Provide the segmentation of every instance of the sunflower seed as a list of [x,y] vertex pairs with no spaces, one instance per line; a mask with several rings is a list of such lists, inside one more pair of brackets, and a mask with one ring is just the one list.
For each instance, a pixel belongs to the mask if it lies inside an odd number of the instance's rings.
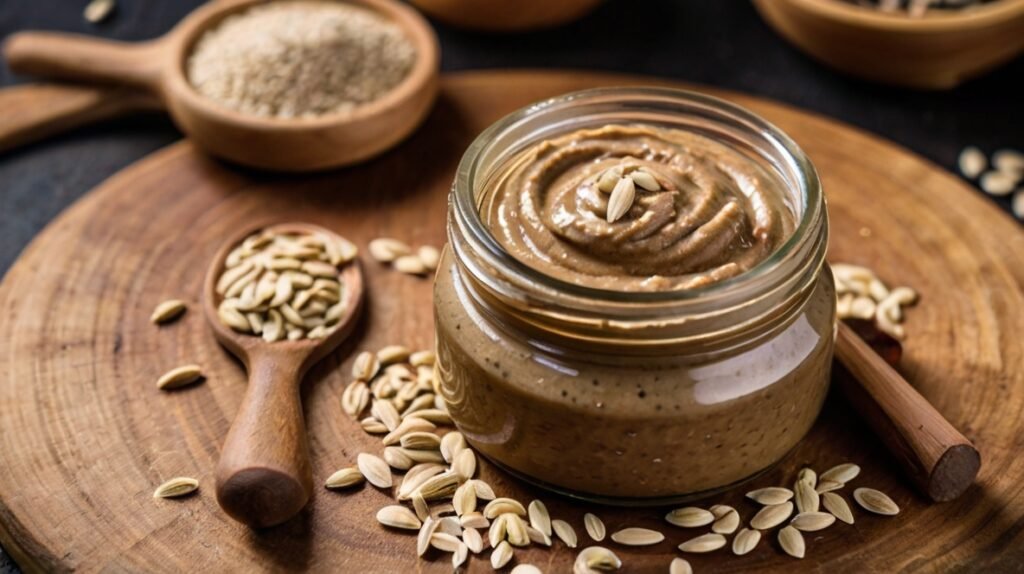
[[410,497],[416,516],[422,521],[430,518],[430,509],[427,502],[419,492],[415,492]]
[[[267,313],[270,321],[264,321],[262,332],[262,338],[268,342],[274,342],[283,338],[285,334],[284,323],[284,319],[278,310],[274,309],[269,309]],[[314,338],[311,333],[309,338]]]
[[[225,295],[228,289],[245,276],[253,272],[256,268],[255,262],[250,261],[246,261],[237,266],[226,270],[220,276],[214,289],[219,295]],[[262,271],[261,267],[258,271]]]
[[483,549],[483,541],[482,537],[478,531],[469,527],[463,531],[462,540],[469,550],[475,554],[479,554]]
[[419,257],[415,255],[406,255],[396,258],[393,263],[394,269],[402,273],[412,275],[422,275],[426,273],[428,269],[427,267]]
[[794,517],[790,524],[795,528],[801,531],[810,532],[822,530],[834,524],[836,517],[832,514],[821,512],[808,512],[801,513]]
[[528,513],[530,525],[549,536],[551,535],[552,531],[550,515],[545,504],[539,500],[533,500],[528,507]]
[[198,489],[199,484],[197,480],[189,477],[175,477],[165,482],[155,489],[153,496],[155,498],[172,498],[186,495]]
[[379,488],[390,488],[393,484],[393,479],[387,463],[379,457],[368,453],[360,453],[357,458],[357,465],[360,471],[367,480],[373,485]]
[[669,569],[669,574],[693,574],[693,570],[688,561],[680,557],[676,557],[671,561]]
[[[805,467],[800,470],[797,476],[797,482],[806,484],[813,489],[817,483],[817,475],[813,469]],[[797,490],[794,486],[794,492]]]
[[723,535],[715,533],[710,533],[699,536],[682,543],[678,547],[682,552],[697,553],[705,553],[720,549],[725,546],[726,540]]
[[[402,435],[400,440],[402,448],[416,450],[437,450],[439,446],[440,440],[437,435],[429,432],[417,431]],[[406,419],[409,420],[417,420],[415,419]]]
[[641,169],[630,173],[630,177],[635,184],[648,191],[658,191],[662,188],[656,178],[648,171]]
[[592,539],[599,542],[605,538],[606,532],[606,527],[599,517],[591,513],[586,513],[584,516],[584,520],[585,530]]
[[475,511],[477,506],[477,499],[475,490],[472,484],[466,482],[459,486],[455,491],[452,502],[457,515],[461,516]]
[[975,179],[984,171],[987,166],[987,159],[984,153],[976,147],[970,146],[963,149],[958,158],[958,165],[962,174],[969,179]]
[[427,245],[423,245],[417,251],[417,255],[427,269],[432,271],[437,269],[440,257],[440,251],[435,247]]
[[805,555],[805,543],[801,532],[792,526],[786,526],[779,531],[778,538],[779,544],[786,553],[796,558],[803,558]]
[[391,262],[400,256],[411,254],[411,248],[403,242],[396,239],[388,238],[379,238],[371,241],[368,246],[371,257],[380,262],[387,263]]
[[819,480],[818,484],[815,490],[819,495],[828,492],[841,489],[845,486],[845,483],[832,480],[827,480],[823,479]]
[[613,168],[605,171],[600,175],[597,181],[597,186],[598,190],[604,193],[611,193],[614,189],[616,185],[622,177],[622,170],[619,168]]
[[484,517],[482,513],[474,511],[464,514],[460,518],[460,523],[464,528],[469,529],[490,528],[490,521]]
[[437,523],[433,518],[428,516],[423,522],[417,538],[417,552],[418,556],[423,556],[430,546],[430,541],[437,527]]
[[606,572],[617,570],[622,566],[621,560],[609,549],[599,546],[591,546],[584,549],[578,554],[574,564],[574,574],[589,574],[594,570]]
[[763,505],[774,505],[783,503],[793,498],[794,494],[792,490],[782,487],[767,487],[748,492],[745,496]]
[[539,530],[528,524],[525,525],[529,540],[535,544],[550,547],[552,543],[551,536]]
[[151,322],[155,324],[164,324],[173,321],[179,317],[186,311],[187,307],[183,301],[175,299],[164,301],[157,305],[150,317]]
[[380,368],[380,364],[375,354],[367,351],[362,351],[356,358],[352,367],[352,375],[356,380],[369,381],[376,375]]
[[657,544],[663,541],[665,537],[662,533],[648,529],[636,527],[630,527],[612,533],[610,537],[614,542],[629,546],[643,546]]
[[463,530],[457,517],[451,516],[445,516],[439,519],[438,532],[443,532],[451,535],[457,538],[461,538],[463,534]]
[[850,508],[846,501],[840,495],[830,492],[822,494],[822,504],[824,508],[842,522],[849,524],[854,524],[854,518]]
[[400,447],[386,447],[389,448],[398,448],[404,456],[405,456],[415,464],[424,463],[441,463],[443,460],[439,452],[428,450],[408,449]]
[[715,519],[714,514],[707,510],[696,507],[683,507],[669,512],[664,519],[672,525],[688,528],[704,526],[712,523]]
[[507,537],[507,533],[508,515],[502,514],[491,521],[488,531],[488,537],[491,547],[494,548],[503,540]]
[[458,538],[451,534],[443,532],[435,532],[430,539],[430,545],[444,552],[456,552],[458,548],[462,543]]
[[395,431],[402,422],[399,414],[392,403],[384,400],[376,400],[372,402],[371,410],[371,414],[384,423],[391,432]]
[[1015,176],[1019,179],[1024,177],[1024,153],[1015,150],[1007,149],[1002,149],[995,152],[992,156],[992,163],[995,168],[1000,171]]
[[422,524],[420,520],[414,513],[404,506],[396,505],[392,505],[381,508],[377,513],[376,517],[379,523],[395,528],[413,530],[417,530],[421,528]]
[[815,490],[813,485],[805,481],[798,481],[795,485],[795,501],[798,512],[818,512],[820,504],[820,496]]
[[434,500],[453,496],[460,482],[459,477],[453,473],[446,472],[430,478],[421,485],[418,490],[427,500]]
[[235,307],[237,301],[228,299],[221,303],[217,311],[219,320],[225,325],[236,331],[243,333],[250,332],[252,328],[249,322],[243,314]]
[[484,516],[489,519],[493,519],[502,514],[511,513],[523,517],[527,516],[527,511],[518,501],[508,498],[496,498],[488,503],[484,509]]
[[467,482],[472,483],[476,494],[477,498],[481,500],[493,500],[497,497],[490,485],[481,480],[472,480]]
[[844,463],[831,468],[823,473],[820,478],[824,481],[828,480],[846,484],[856,478],[859,474],[861,469],[858,465],[850,463]]
[[456,474],[463,480],[468,480],[472,478],[476,471],[477,464],[475,455],[472,449],[467,448],[462,450],[457,454],[452,462],[452,471]]
[[606,212],[606,219],[608,223],[613,223],[627,213],[632,206],[635,198],[635,186],[632,178],[622,178],[616,184],[609,197]]
[[551,526],[554,533],[568,548],[574,548],[577,546],[578,542],[577,536],[574,529],[564,520],[555,519],[551,521]]
[[421,463],[410,468],[408,472],[404,476],[398,492],[397,500],[406,500],[428,479],[447,470],[443,465],[435,463]]
[[116,5],[114,0],[91,0],[84,10],[83,15],[85,20],[92,24],[97,24],[108,18],[113,11]]
[[388,466],[397,470],[407,470],[413,467],[415,463],[408,455],[406,450],[396,447],[388,446],[384,448],[383,455],[383,459]]
[[449,463],[452,463],[456,455],[467,447],[464,436],[459,431],[453,431],[444,435],[441,440],[440,451],[445,461]]
[[526,523],[519,515],[512,513],[508,513],[506,527],[507,539],[512,546],[523,547],[527,546],[531,543]]
[[732,506],[719,504],[712,506],[708,509],[712,514],[716,520],[721,518],[731,512],[736,511]]
[[530,564],[519,564],[512,569],[511,574],[543,574],[541,570],[535,566]]
[[757,545],[761,538],[761,533],[759,530],[744,528],[733,539],[732,550],[735,555],[744,555],[752,551]]
[[861,487],[855,490],[853,494],[854,498],[859,505],[866,510],[873,513],[890,516],[898,514],[900,510],[897,504],[887,495],[875,489]]
[[336,489],[350,487],[362,483],[364,478],[360,471],[354,467],[347,467],[339,470],[332,474],[325,482],[325,487],[329,489]]
[[735,510],[730,510],[712,524],[712,531],[721,534],[732,534],[738,528],[740,520],[739,515]]
[[983,174],[979,181],[979,185],[983,191],[994,196],[1005,196],[1012,192],[1019,179],[1006,172],[1000,171],[990,171]]
[[399,345],[390,345],[381,349],[377,352],[376,357],[380,365],[390,365],[406,361],[410,355],[410,351],[405,346]]
[[184,386],[198,382],[202,377],[201,368],[197,365],[184,365],[171,370],[165,373],[158,378],[156,385],[158,389],[165,390],[170,390],[180,388]]
[[765,506],[750,520],[750,527],[759,530],[767,530],[779,525],[789,518],[793,511],[794,506],[792,502],[786,502],[778,504]]
[[387,427],[373,416],[364,418],[359,422],[364,432],[371,434],[380,434],[387,433],[388,431]]
[[501,541],[494,549],[491,554],[490,561],[493,569],[497,570],[502,568],[510,562],[514,555],[514,550],[510,544],[506,541]]
[[365,382],[359,381],[354,381],[348,385],[343,393],[341,401],[343,411],[354,418],[364,411],[369,402],[369,389]]
[[[435,450],[439,448],[440,444],[440,439],[434,434],[428,431],[433,431],[437,426],[422,418],[412,417],[413,418],[402,419],[395,428],[382,439],[383,445],[390,446],[401,443],[406,436],[413,435],[421,437],[418,441],[430,441],[435,446],[429,447]],[[421,435],[428,435],[433,438],[427,439]]]

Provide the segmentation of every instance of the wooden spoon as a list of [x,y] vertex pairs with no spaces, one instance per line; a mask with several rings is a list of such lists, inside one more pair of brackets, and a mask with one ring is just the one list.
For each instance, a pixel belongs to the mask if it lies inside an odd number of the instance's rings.
[[844,322],[839,321],[835,355],[856,381],[850,381],[840,377],[844,393],[861,416],[873,429],[922,493],[937,502],[949,501],[963,494],[973,483],[980,468],[981,461],[979,451],[893,368]]
[[[155,96],[170,113],[174,121],[198,146],[215,155],[249,166],[284,171],[307,171],[353,164],[384,152],[409,135],[427,115],[438,92],[439,52],[437,40],[430,25],[414,10],[394,0],[348,0],[373,11],[401,27],[417,51],[417,59],[405,80],[378,100],[356,108],[351,114],[330,114],[315,118],[289,119],[270,118],[241,113],[220,104],[196,92],[186,77],[187,60],[193,45],[207,31],[227,17],[263,3],[267,0],[222,0],[199,7],[161,39],[132,44],[58,33],[24,32],[10,36],[3,51],[12,72],[72,81],[128,87]],[[17,115],[20,111],[4,108],[4,113]]]
[[[222,298],[216,291],[216,284],[225,267],[226,258],[232,249],[257,230],[250,230],[226,243],[216,256],[205,278],[203,307],[206,317],[219,341],[243,362],[249,373],[249,382],[245,396],[224,443],[216,473],[216,492],[218,503],[233,518],[253,527],[265,527],[282,523],[298,513],[308,501],[312,491],[312,480],[307,438],[300,397],[300,383],[309,368],[336,348],[351,332],[357,321],[364,297],[364,283],[358,260],[349,263],[339,272],[346,309],[339,319],[339,327],[323,339],[267,342],[260,337],[239,333],[224,325],[218,317],[217,310]],[[268,231],[292,233],[320,233],[330,237],[338,237],[328,230],[309,224],[290,223],[269,226]]]

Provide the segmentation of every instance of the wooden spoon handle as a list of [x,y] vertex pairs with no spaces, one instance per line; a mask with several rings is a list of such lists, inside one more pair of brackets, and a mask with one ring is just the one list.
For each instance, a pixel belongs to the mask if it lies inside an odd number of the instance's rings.
[[11,87],[0,91],[0,109],[4,112],[0,117],[0,153],[82,126],[139,111],[158,109],[160,104],[151,96],[128,88],[107,88],[54,84],[38,84]]
[[884,442],[920,489],[933,500],[938,502],[951,500],[961,495],[974,481],[980,467],[980,455],[974,445],[957,430],[918,392],[896,371],[877,354],[845,323],[839,322],[835,354],[856,381],[846,381],[843,387],[848,399]]
[[286,359],[277,361],[273,354],[255,356],[249,366],[250,380],[245,396],[224,443],[216,474],[218,503],[230,516],[253,527],[266,527],[282,523],[295,515],[305,506],[313,490],[306,431],[300,398],[301,367]]
[[130,86],[158,93],[160,76],[169,53],[164,39],[138,43],[126,43],[69,34],[38,32],[22,32],[11,35],[4,45],[4,56],[14,73],[74,81],[104,83]]

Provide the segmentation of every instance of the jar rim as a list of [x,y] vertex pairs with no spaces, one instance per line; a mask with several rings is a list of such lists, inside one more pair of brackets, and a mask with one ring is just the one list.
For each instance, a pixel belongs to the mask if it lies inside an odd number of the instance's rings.
[[[823,209],[822,189],[815,169],[802,149],[778,127],[745,108],[716,97],[688,90],[644,86],[630,87],[595,88],[572,92],[528,105],[506,115],[479,134],[466,150],[459,164],[452,192],[452,206],[457,217],[467,224],[462,231],[469,233],[477,248],[483,248],[489,264],[505,271],[510,271],[529,283],[570,296],[593,301],[641,304],[677,303],[729,296],[762,279],[794,255],[820,220]],[[696,288],[662,291],[623,291],[579,285],[547,274],[518,259],[503,247],[484,223],[476,200],[474,183],[479,175],[481,159],[499,136],[536,115],[585,100],[605,99],[618,102],[690,104],[723,113],[750,126],[773,147],[780,151],[795,175],[803,208],[793,232],[776,250],[753,267],[734,277]]]

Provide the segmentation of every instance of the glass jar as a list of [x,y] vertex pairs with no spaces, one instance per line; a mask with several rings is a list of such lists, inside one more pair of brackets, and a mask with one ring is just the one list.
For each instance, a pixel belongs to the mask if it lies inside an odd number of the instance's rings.
[[[825,258],[828,233],[827,214],[817,175],[804,153],[781,131],[749,111],[707,96],[677,90],[624,88],[581,91],[515,111],[485,130],[467,150],[459,166],[451,194],[448,222],[448,244],[437,273],[434,294],[439,387],[455,422],[472,446],[496,464],[531,482],[568,495],[605,503],[660,504],[702,497],[754,477],[780,460],[809,431],[827,393],[835,332],[835,292]],[[519,261],[500,245],[479,214],[493,178],[513,155],[530,146],[577,129],[615,125],[645,125],[695,132],[737,150],[763,167],[776,179],[795,217],[794,231],[769,258],[736,277],[696,289],[655,292],[625,292],[590,288],[559,280]]]

